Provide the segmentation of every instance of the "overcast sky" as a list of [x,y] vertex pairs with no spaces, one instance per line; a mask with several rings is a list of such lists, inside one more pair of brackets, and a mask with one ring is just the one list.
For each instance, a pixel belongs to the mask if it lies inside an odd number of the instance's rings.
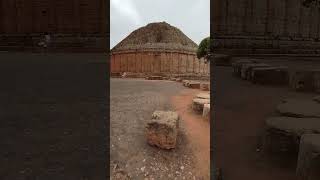
[[202,39],[210,35],[210,0],[111,0],[110,9],[110,18],[111,22],[110,27],[110,48],[112,48],[133,31],[152,22],[160,22],[165,21],[171,25],[177,27],[196,43],[199,44]]

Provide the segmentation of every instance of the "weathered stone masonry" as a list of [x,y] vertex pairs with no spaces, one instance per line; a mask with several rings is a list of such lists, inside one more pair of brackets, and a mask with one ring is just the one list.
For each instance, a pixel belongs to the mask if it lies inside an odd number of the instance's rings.
[[42,37],[43,39],[43,33],[47,32],[51,35],[52,43],[52,50],[83,51],[106,51],[107,41],[107,17],[106,8],[108,2],[103,0],[71,0],[67,1],[61,0],[0,0],[0,50],[33,50],[37,48],[37,44]]
[[130,72],[139,73],[161,73],[180,74],[193,73],[207,75],[210,73],[209,69],[209,64],[205,63],[205,59],[198,59],[194,53],[186,52],[164,51],[162,52],[152,51],[132,51],[112,53],[111,56],[111,72],[114,73]]
[[220,52],[233,54],[264,53],[294,53],[298,54],[309,53],[320,53],[320,10],[315,7],[305,8],[302,4],[302,0],[213,0],[213,16],[212,34],[215,44],[215,48],[216,52]]

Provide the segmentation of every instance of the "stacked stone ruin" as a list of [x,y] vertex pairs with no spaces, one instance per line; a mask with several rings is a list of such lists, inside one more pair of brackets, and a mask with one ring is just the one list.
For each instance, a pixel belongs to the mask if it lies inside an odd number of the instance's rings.
[[320,151],[319,147],[320,143],[320,106],[319,97],[317,96],[310,99],[286,99],[276,107],[277,116],[266,118],[266,133],[264,139],[264,149],[274,152],[298,152],[297,163],[297,167],[296,171],[297,175],[303,179],[308,179],[311,174],[311,168],[314,161],[319,161],[320,156]]
[[179,75],[188,74],[194,76],[200,76],[202,75],[209,76],[210,70],[210,65],[203,59],[198,59],[196,56],[197,44],[195,43],[177,28],[172,26],[165,22],[158,23],[151,23],[134,31],[118,44],[111,50],[111,74],[120,74],[125,72],[136,73],[142,73],[148,75],[176,76]]

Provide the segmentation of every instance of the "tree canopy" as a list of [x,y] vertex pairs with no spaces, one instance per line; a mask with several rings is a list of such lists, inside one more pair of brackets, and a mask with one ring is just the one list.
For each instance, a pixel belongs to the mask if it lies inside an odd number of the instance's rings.
[[203,39],[200,43],[197,50],[197,55],[198,59],[202,58],[206,58],[204,59],[209,60],[208,55],[209,57],[210,51],[210,44],[211,42],[210,37],[206,37],[208,38]]

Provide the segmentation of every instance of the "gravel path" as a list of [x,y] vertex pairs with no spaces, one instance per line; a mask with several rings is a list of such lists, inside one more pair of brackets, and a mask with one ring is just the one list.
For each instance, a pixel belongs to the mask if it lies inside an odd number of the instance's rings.
[[194,155],[186,137],[183,123],[180,123],[180,128],[177,146],[174,150],[161,150],[155,147],[149,146],[146,142],[144,134],[145,123],[151,118],[151,114],[156,110],[172,110],[172,106],[170,102],[170,98],[185,89],[180,83],[167,81],[150,81],[139,79],[111,79],[110,112],[111,121],[110,125],[111,131],[110,143],[111,163],[111,168],[113,179],[126,179],[125,177],[132,179],[202,179],[196,176],[194,161]]

